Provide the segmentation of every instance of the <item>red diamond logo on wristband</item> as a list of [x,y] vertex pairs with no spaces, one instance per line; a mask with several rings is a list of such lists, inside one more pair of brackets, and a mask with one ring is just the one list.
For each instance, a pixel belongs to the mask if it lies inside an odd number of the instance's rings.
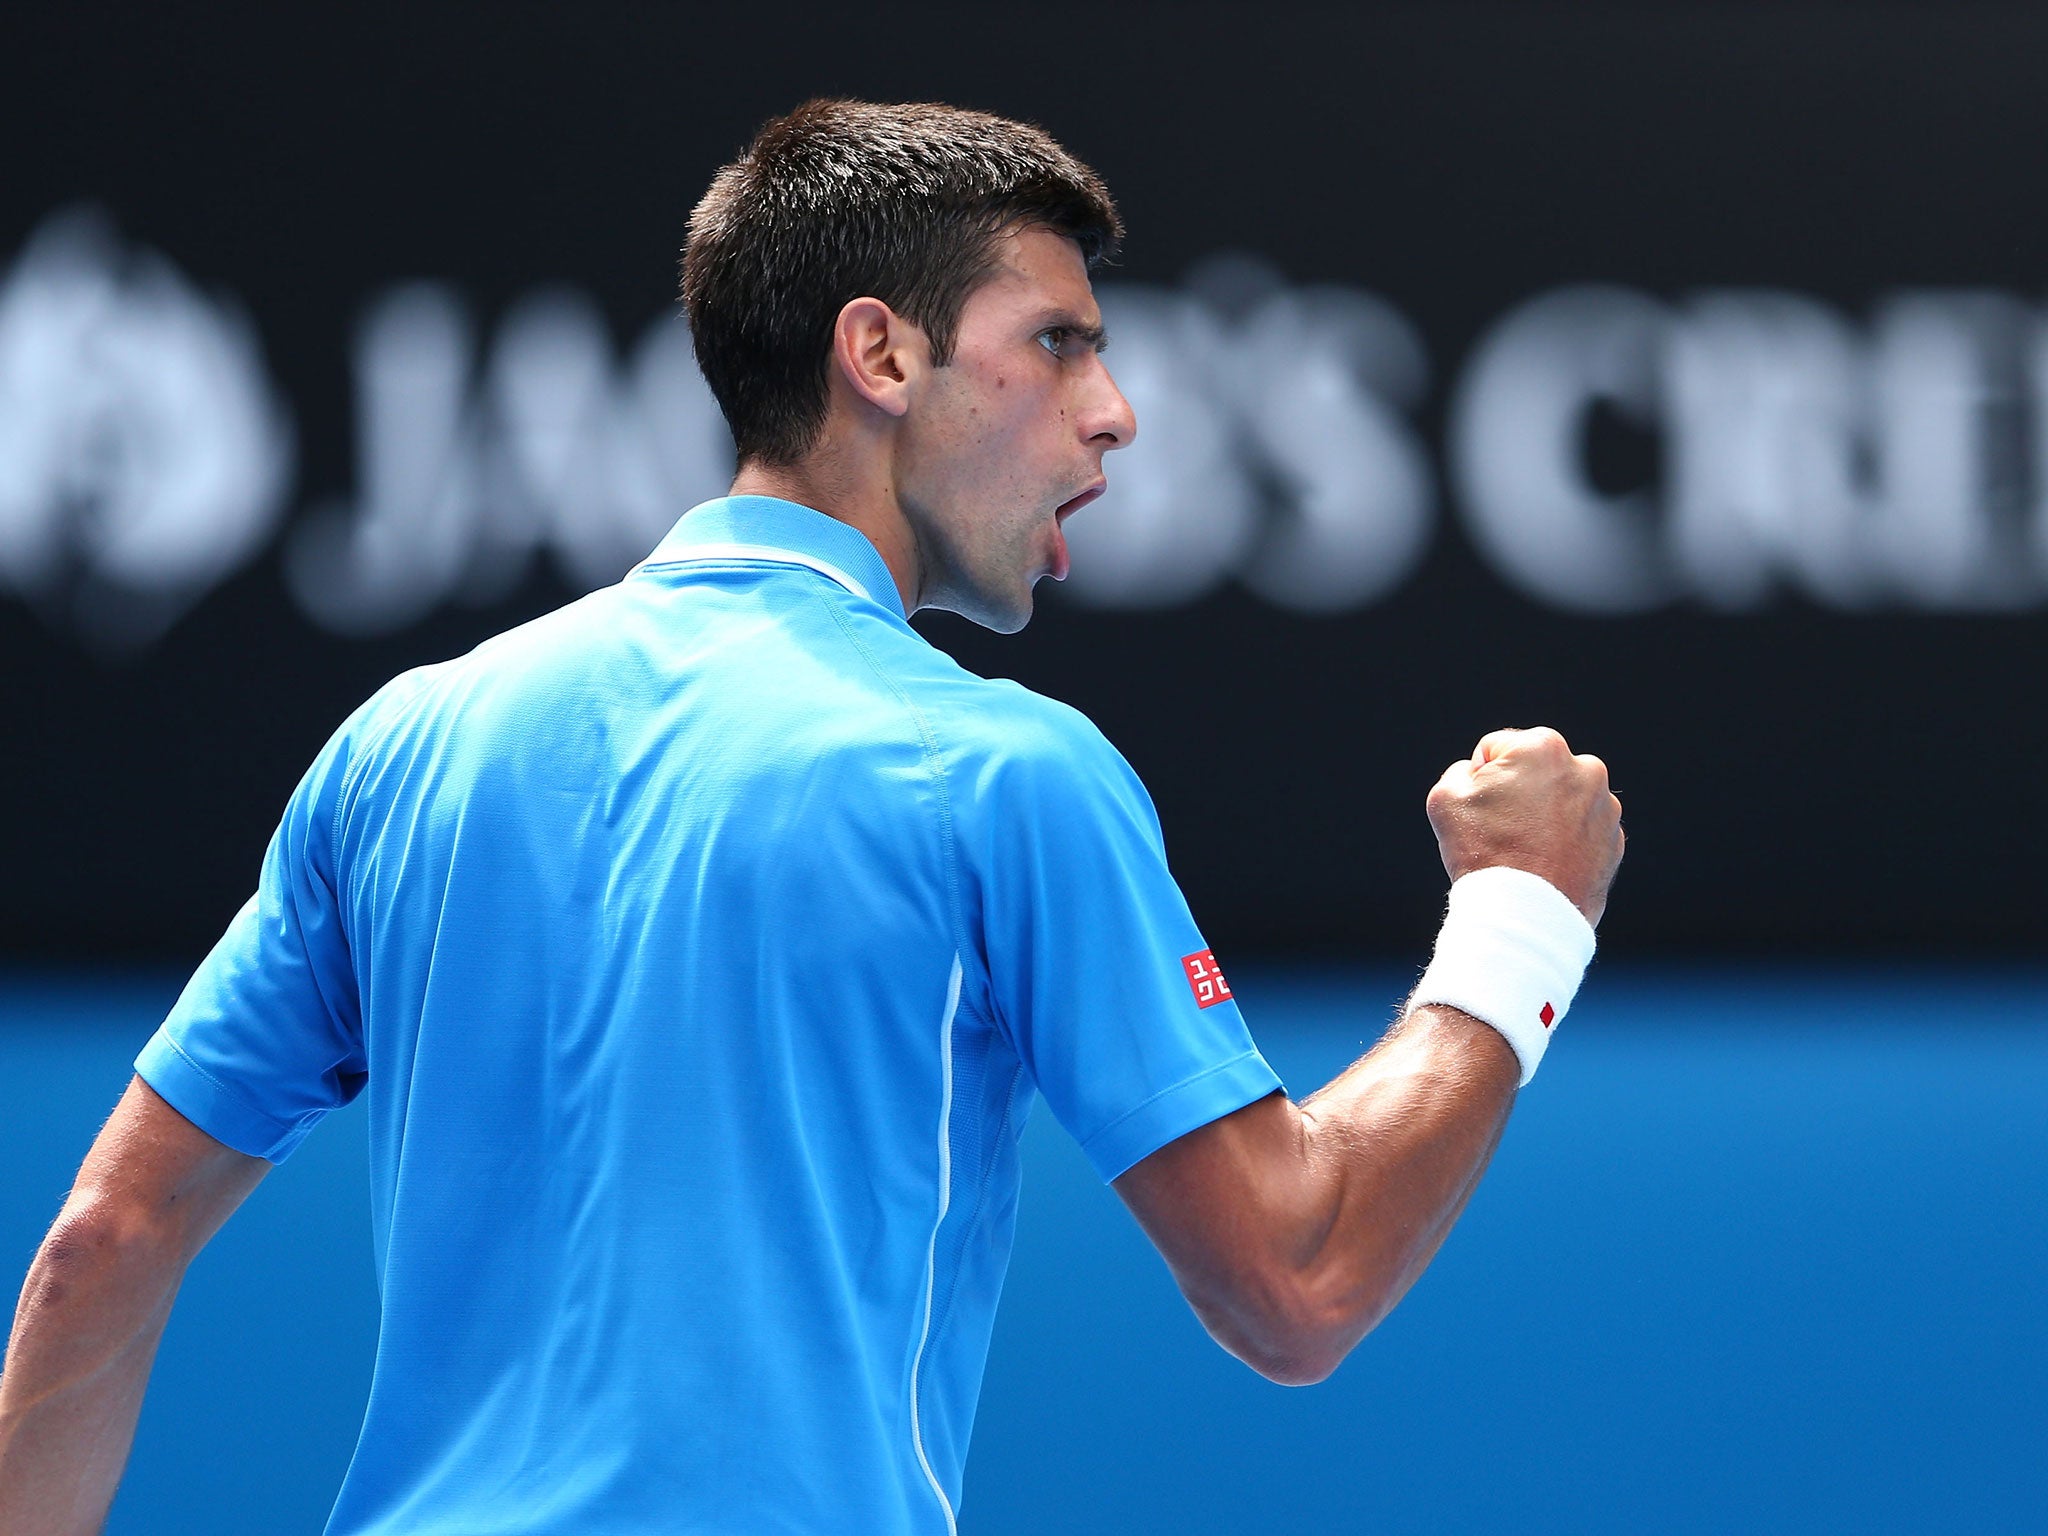
[[1556,1016],[1555,1011],[1550,1003],[1546,1002],[1541,1009],[1539,1017],[1543,1026],[1547,1029],[1553,1025]]

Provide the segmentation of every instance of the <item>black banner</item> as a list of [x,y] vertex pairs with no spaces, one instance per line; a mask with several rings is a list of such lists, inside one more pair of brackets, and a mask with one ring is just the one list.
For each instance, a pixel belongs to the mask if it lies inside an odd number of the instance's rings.
[[1073,521],[1074,577],[1015,639],[938,617],[919,624],[976,670],[1012,676],[1085,709],[1132,760],[1157,798],[1176,868],[1218,950],[1421,952],[1443,887],[1421,801],[1441,767],[1492,726],[1549,722],[1611,762],[1632,842],[1604,933],[1609,953],[2030,950],[2048,915],[2032,865],[2048,834],[2034,769],[2048,754],[2033,682],[2048,632],[2048,316],[2043,291],[2048,19],[2011,9],[1443,6],[1334,11],[1116,7],[1035,12],[412,7],[319,29],[298,13],[68,7],[0,22],[0,716],[9,728],[0,763],[0,951],[18,959],[191,957],[244,899],[285,794],[332,727],[379,683],[621,574],[689,504],[722,489],[731,454],[669,301],[687,209],[762,118],[816,93],[953,101],[1040,121],[1105,173],[1131,226],[1125,257],[1099,283],[1140,441],[1108,462],[1112,493]]

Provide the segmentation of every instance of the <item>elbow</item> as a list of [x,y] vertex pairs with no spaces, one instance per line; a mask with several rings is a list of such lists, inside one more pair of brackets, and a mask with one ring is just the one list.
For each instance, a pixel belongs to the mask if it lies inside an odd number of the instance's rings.
[[159,1271],[168,1266],[183,1270],[179,1238],[154,1212],[124,1200],[88,1190],[74,1192],[43,1241],[35,1266],[45,1280],[63,1291],[89,1278]]
[[73,1196],[42,1241],[26,1278],[17,1305],[17,1326],[32,1321],[64,1327],[63,1318],[92,1315],[117,1296],[152,1311],[168,1306],[182,1278],[186,1262],[157,1224],[104,1202]]
[[1328,1317],[1312,1309],[1304,1314],[1271,1323],[1263,1349],[1246,1363],[1272,1383],[1292,1387],[1314,1386],[1329,1378],[1378,1319],[1361,1319],[1348,1313]]
[[1311,1342],[1263,1354],[1256,1358],[1245,1358],[1245,1363],[1267,1380],[1277,1385],[1289,1387],[1305,1387],[1318,1385],[1332,1375],[1344,1355],[1317,1349]]
[[1301,1387],[1317,1385],[1332,1375],[1355,1341],[1336,1338],[1324,1330],[1286,1327],[1270,1321],[1254,1335],[1219,1340],[1229,1351],[1264,1378],[1280,1386]]
[[1268,1380],[1283,1386],[1313,1386],[1327,1379],[1392,1306],[1375,1288],[1362,1288],[1341,1278],[1312,1270],[1272,1272],[1241,1288],[1226,1309],[1198,1309],[1218,1343]]

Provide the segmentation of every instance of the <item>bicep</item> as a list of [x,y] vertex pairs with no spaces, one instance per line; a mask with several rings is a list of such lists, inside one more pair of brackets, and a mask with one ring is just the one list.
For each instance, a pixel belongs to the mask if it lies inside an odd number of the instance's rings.
[[271,1166],[265,1159],[238,1152],[192,1124],[137,1075],[130,1084],[97,1137],[82,1167],[68,1205],[90,1207],[96,1215],[150,1234],[187,1260],[204,1245],[255,1187]]

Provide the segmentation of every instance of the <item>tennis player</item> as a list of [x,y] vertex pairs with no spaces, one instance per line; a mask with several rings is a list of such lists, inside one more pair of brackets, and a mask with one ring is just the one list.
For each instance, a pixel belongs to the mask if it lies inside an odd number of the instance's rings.
[[156,1345],[187,1263],[263,1176],[329,1112],[367,1089],[382,1329],[362,1437],[328,1528],[332,1534],[950,1533],[995,1304],[1011,1244],[1022,1120],[1039,1095],[1129,1205],[1219,1343],[1278,1382],[1324,1378],[1418,1277],[1468,1197],[1586,967],[1622,839],[1604,768],[1547,730],[1496,732],[1445,773],[1426,805],[1453,885],[1435,956],[1398,1026],[1336,1081],[1298,1104],[1281,1091],[1168,870],[1154,809],[1130,767],[1075,710],[961,669],[907,623],[930,606],[1013,632],[1029,619],[1037,579],[1067,573],[1063,523],[1104,490],[1104,461],[1137,427],[1108,370],[1089,271],[1122,233],[1100,179],[1035,128],[951,108],[820,101],[767,124],[692,214],[682,289],[700,360],[740,448],[732,494],[692,510],[623,582],[383,688],[339,728],[290,799],[251,898],[150,1041],[26,1280],[0,1388],[0,1530],[59,1536],[98,1529],[124,1463]]

